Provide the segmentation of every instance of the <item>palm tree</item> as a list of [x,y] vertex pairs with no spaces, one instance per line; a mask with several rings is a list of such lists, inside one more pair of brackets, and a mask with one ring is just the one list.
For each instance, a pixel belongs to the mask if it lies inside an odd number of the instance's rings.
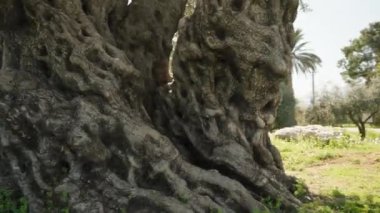
[[305,48],[308,44],[309,43],[302,40],[304,40],[302,31],[299,29],[297,29],[294,34],[294,45],[295,43],[292,53],[293,71],[297,73],[311,73],[312,75],[312,104],[314,107],[315,101],[315,82],[314,77],[316,69],[321,63],[321,59],[315,54],[311,52],[310,51],[310,50]]
[[317,66],[319,66],[322,60],[316,55],[306,48],[309,43],[304,41],[302,31],[300,30],[296,30],[293,39],[294,45],[292,53],[292,59],[293,65],[292,72],[286,82],[281,85],[282,101],[279,107],[276,120],[276,124],[275,128],[279,128],[296,125],[295,114],[295,109],[296,101],[294,96],[294,92],[292,80],[292,73],[312,73],[312,91],[313,89],[312,101],[313,107],[315,100],[315,95],[314,74],[316,70]]

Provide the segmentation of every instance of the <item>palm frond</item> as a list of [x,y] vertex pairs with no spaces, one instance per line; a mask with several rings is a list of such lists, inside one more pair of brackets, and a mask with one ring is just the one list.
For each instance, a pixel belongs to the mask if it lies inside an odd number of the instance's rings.
[[306,48],[309,43],[304,41],[303,40],[303,34],[301,30],[297,29],[294,33],[293,42],[294,40],[294,45],[292,53],[293,70],[297,73],[301,72],[304,73],[315,72],[318,66],[320,66],[321,62],[322,62],[320,58],[315,54],[311,52],[307,49]]

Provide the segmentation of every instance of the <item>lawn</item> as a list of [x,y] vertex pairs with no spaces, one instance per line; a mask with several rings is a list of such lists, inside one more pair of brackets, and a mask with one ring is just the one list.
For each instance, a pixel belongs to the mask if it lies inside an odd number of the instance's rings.
[[305,205],[300,211],[307,212],[380,212],[380,144],[375,142],[373,139],[380,136],[372,133],[370,139],[362,141],[352,132],[348,132],[340,139],[326,142],[308,138],[286,141],[273,138],[274,145],[278,147],[282,155],[285,167],[288,174],[298,177],[301,183],[305,184],[314,196],[314,202]]

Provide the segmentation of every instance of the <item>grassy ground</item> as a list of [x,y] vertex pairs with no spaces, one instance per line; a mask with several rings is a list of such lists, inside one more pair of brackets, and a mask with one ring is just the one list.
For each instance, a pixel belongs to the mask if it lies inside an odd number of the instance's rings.
[[[354,125],[356,124],[350,123],[346,123],[348,124],[344,124],[338,125],[343,127],[347,127],[358,128]],[[373,124],[367,123],[366,126],[370,128],[380,128],[380,125]]]
[[[380,213],[380,144],[374,142],[376,137],[380,137],[380,133],[371,132],[368,139],[364,141],[360,141],[359,137],[350,132],[344,134],[344,138],[327,142],[320,141],[313,139],[302,139],[290,141],[286,141],[275,139],[272,141],[279,149],[283,157],[285,168],[288,173],[301,179],[304,184],[307,185],[311,193],[315,194],[316,200],[312,203],[306,204],[301,210],[301,212],[373,212]],[[301,183],[300,190],[302,195],[303,188]]]

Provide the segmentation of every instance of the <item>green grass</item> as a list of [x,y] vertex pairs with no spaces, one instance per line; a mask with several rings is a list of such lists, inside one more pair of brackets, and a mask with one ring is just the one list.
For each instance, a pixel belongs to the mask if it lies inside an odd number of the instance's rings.
[[[301,179],[308,187],[314,195],[315,200],[311,203],[305,204],[300,210],[300,212],[380,212],[380,144],[372,142],[380,136],[379,132],[371,132],[370,130],[368,139],[361,141],[358,135],[352,132],[345,132],[341,139],[331,140],[327,142],[319,141],[314,138],[301,138],[297,140],[286,141],[277,139],[273,139],[273,144],[278,148],[282,155],[285,168],[288,173]],[[295,194],[305,192],[301,184],[297,189]]]
[[340,191],[336,189],[333,189],[330,194],[322,196],[317,197],[314,202],[308,203],[303,205],[299,210],[300,213],[333,213],[337,212],[350,213],[376,213],[380,212],[380,202],[375,201],[373,196],[371,195],[364,198],[360,198],[359,196],[354,195],[348,196],[344,194]]
[[372,129],[368,129],[366,133],[366,135],[367,139],[371,139],[380,138],[380,132],[378,131],[376,131]]
[[279,149],[282,155],[284,163],[286,169],[292,171],[302,171],[303,169],[316,164],[324,160],[332,159],[340,157],[341,149],[347,145],[338,145],[342,147],[337,148],[331,145],[329,145],[325,142],[320,142],[313,139],[306,139],[308,140],[296,141],[289,141],[291,142],[280,140],[275,140],[274,143]]
[[[372,125],[367,125],[366,130],[366,139],[370,140],[375,139],[380,139],[380,127],[370,126]],[[359,138],[359,133],[357,127],[353,125],[354,126],[350,126],[346,125],[342,127],[345,128],[344,134],[347,135],[351,136],[353,138]],[[334,127],[337,129],[341,129],[341,127]]]
[[[346,124],[341,124],[338,126],[345,127],[356,128],[356,125],[352,123],[348,123]],[[380,125],[372,124],[368,123],[367,122],[366,127],[371,128],[379,128],[380,126]]]

